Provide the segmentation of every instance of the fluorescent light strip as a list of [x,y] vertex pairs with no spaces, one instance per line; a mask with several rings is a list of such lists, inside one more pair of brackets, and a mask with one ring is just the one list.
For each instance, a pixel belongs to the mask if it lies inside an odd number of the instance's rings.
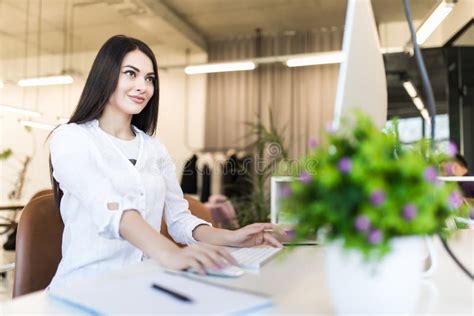
[[251,70],[255,69],[256,65],[254,62],[249,61],[245,62],[239,62],[223,63],[209,64],[192,66],[188,66],[184,69],[186,74],[192,74],[215,73],[219,72],[242,71]]
[[416,98],[412,98],[412,100],[415,105],[417,109],[421,111],[422,110],[425,108],[423,101],[418,97],[414,97]]
[[0,110],[19,114],[32,117],[39,117],[42,115],[38,112],[32,111],[16,107],[5,105],[0,105]]
[[25,120],[21,120],[20,123],[21,125],[34,128],[46,130],[53,130],[56,126],[54,125],[41,123],[33,121]]
[[306,66],[315,65],[332,64],[339,63],[343,62],[345,56],[342,51],[335,51],[337,52],[332,52],[316,54],[313,56],[304,57],[300,58],[291,58],[286,61],[286,65],[289,67],[293,67]]
[[452,10],[455,4],[451,3],[447,3],[443,1],[437,7],[424,23],[420,27],[417,32],[417,43],[420,45],[424,43],[433,32],[441,23]]
[[417,92],[414,86],[411,81],[405,81],[404,83],[403,81],[403,86],[408,94],[411,98],[415,98],[417,96]]
[[[193,65],[185,67],[185,74],[197,74],[223,72],[251,70],[255,69],[257,64],[266,64],[282,62],[290,67],[305,66],[340,63],[343,62],[345,57],[342,51],[333,51],[329,52],[317,53],[310,54],[272,56],[266,57],[256,58],[249,61],[241,62],[239,61],[224,63]],[[380,52],[384,54],[386,53],[401,52],[405,51],[403,47],[390,47],[386,48],[382,48]],[[168,66],[164,68],[180,68],[183,66]]]
[[65,76],[52,76],[33,78],[23,79],[18,81],[18,85],[22,87],[40,86],[55,85],[73,84],[74,80],[71,76],[67,75],[63,75]]
[[428,111],[425,108],[420,111],[420,112],[422,116],[425,120],[426,121],[429,123],[430,121],[430,116]]

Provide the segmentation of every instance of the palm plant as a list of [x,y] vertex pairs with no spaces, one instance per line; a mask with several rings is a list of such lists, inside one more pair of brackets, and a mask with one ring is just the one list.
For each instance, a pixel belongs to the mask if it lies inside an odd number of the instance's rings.
[[257,114],[255,122],[245,122],[250,131],[243,138],[253,140],[248,147],[254,158],[254,171],[248,179],[248,185],[254,188],[248,196],[233,199],[233,203],[237,210],[238,221],[241,226],[256,222],[269,222],[270,212],[269,179],[278,167],[279,163],[288,159],[288,152],[284,145],[284,138],[283,136],[284,128],[278,129],[274,120],[272,111],[269,109],[269,123],[268,128],[264,123],[261,115]]

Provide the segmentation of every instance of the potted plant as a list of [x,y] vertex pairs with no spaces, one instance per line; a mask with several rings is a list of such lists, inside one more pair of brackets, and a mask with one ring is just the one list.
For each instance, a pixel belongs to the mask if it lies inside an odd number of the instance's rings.
[[304,239],[308,236],[323,231],[326,242],[325,266],[328,285],[336,312],[341,313],[405,312],[413,312],[419,293],[420,279],[423,267],[423,236],[445,233],[445,222],[462,203],[462,197],[455,185],[437,180],[438,168],[434,163],[442,159],[432,154],[423,146],[419,150],[403,148],[394,129],[382,133],[368,117],[357,112],[354,119],[346,120],[338,132],[329,131],[320,146],[313,146],[312,152],[302,160],[302,168],[295,181],[284,190],[286,215],[292,217],[297,224],[295,229],[296,239]]

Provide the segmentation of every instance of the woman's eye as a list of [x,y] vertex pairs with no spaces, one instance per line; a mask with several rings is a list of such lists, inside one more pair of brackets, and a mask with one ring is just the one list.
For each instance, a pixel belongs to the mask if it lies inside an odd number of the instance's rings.
[[128,70],[124,72],[125,75],[126,73],[126,75],[131,77],[135,77],[135,72],[130,70]]
[[153,77],[148,77],[145,79],[149,82],[155,83],[153,82],[155,82],[155,78]]

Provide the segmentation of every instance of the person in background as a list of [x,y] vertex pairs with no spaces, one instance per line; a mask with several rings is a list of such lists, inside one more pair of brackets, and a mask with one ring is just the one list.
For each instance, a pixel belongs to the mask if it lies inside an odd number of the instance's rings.
[[[191,268],[204,275],[206,268],[219,269],[237,262],[222,246],[248,247],[265,244],[281,248],[280,242],[267,231],[278,227],[268,223],[256,223],[233,231],[216,228],[191,214],[176,177],[175,167],[164,145],[156,138],[152,137],[156,129],[158,118],[159,90],[157,62],[151,49],[142,41],[118,34],[106,41],[99,51],[94,61],[77,106],[69,122],[58,127],[51,133],[50,156],[53,187],[64,225],[62,244],[62,259],[50,285],[51,289],[67,285],[71,281],[93,276],[150,258],[166,268],[178,270]],[[170,234],[175,241],[189,246],[180,248],[159,233],[163,213]]]
[[[452,160],[447,163],[445,168],[448,175],[451,176],[465,177],[466,176],[472,176],[468,169],[467,163],[465,159],[462,155],[458,153],[454,156]],[[466,198],[474,198],[474,182],[459,181],[458,183],[462,190]]]

